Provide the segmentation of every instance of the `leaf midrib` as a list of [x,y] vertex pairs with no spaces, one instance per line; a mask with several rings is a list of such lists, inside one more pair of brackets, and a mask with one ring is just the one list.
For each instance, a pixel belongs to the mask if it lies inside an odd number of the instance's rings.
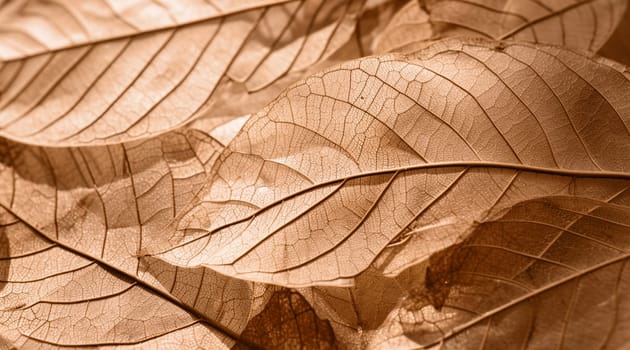
[[318,188],[325,186],[358,178],[393,173],[403,173],[409,171],[424,169],[455,168],[488,168],[507,169],[520,171],[540,173],[552,175],[591,178],[600,178],[630,180],[630,173],[628,172],[603,170],[597,171],[543,167],[524,164],[486,161],[451,161],[449,162],[427,163],[401,167],[395,167],[371,171],[361,172],[337,178],[327,180],[304,188],[270,203],[244,217],[219,226],[210,230],[203,234],[185,242],[176,245],[162,251],[151,254],[153,256],[165,253],[197,241],[230,226],[244,222],[255,217],[261,213],[285,201]]

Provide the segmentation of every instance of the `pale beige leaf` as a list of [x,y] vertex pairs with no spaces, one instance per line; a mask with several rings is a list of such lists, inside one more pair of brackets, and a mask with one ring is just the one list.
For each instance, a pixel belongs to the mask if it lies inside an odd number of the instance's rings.
[[[204,313],[211,308],[198,311],[167,292],[125,272],[118,270],[102,260],[77,251],[62,243],[49,239],[26,224],[2,207],[0,211],[0,234],[3,241],[0,261],[0,336],[19,348],[93,347],[106,348],[157,348],[167,346],[179,348],[228,348],[239,341],[238,335],[225,326],[218,325]],[[182,269],[171,290],[195,286],[194,275],[202,275],[197,271]],[[220,276],[208,275],[209,284],[214,290],[204,290],[217,296],[230,289],[222,285]],[[226,308],[240,309],[238,302],[249,303],[250,295],[234,296],[236,302],[227,300]],[[246,294],[248,290],[244,284],[237,289]],[[202,295],[199,299],[200,304],[208,296]],[[160,274],[169,274],[165,269]]]
[[628,0],[473,0],[421,0],[411,1],[393,17],[388,26],[374,42],[374,52],[382,52],[401,50],[407,51],[422,47],[432,40],[456,36],[479,37],[500,40],[508,40],[558,45],[594,52],[603,46],[615,30],[622,17],[627,5]]
[[[249,121],[218,159],[214,175],[202,198],[180,218],[176,233],[164,232],[180,244],[157,251],[145,250],[181,267],[203,265],[234,277],[289,286],[348,285],[394,239],[407,236],[422,242],[421,248],[401,254],[400,266],[426,258],[433,252],[450,245],[476,220],[490,210],[499,210],[524,200],[550,194],[576,195],[603,200],[629,186],[630,108],[627,93],[630,83],[624,75],[606,63],[559,48],[510,43],[445,41],[415,56],[382,56],[353,61],[300,82]],[[422,230],[439,222],[447,222],[437,230]]]
[[[230,96],[222,92],[235,84],[248,91],[263,90],[288,73],[302,71],[334,52],[351,37],[362,1],[285,0],[211,1],[184,5],[179,2],[136,4],[124,1],[113,3],[101,0],[76,2],[45,2],[27,1],[0,25],[0,92],[0,135],[24,143],[43,145],[65,145],[106,144],[148,137],[179,126],[193,119],[209,106],[228,103]],[[275,96],[265,95],[268,103]]]
[[[223,146],[203,132],[191,129],[168,133],[148,140],[107,146],[76,148],[45,148],[18,144],[5,140],[0,140],[0,204],[33,227],[41,240],[63,248],[80,257],[86,264],[102,266],[116,276],[124,276],[134,284],[144,285],[168,300],[177,301],[183,313],[192,312],[201,318],[201,324],[210,322],[230,332],[228,338],[234,338],[243,330],[249,320],[265,305],[265,287],[223,276],[207,268],[192,268],[176,267],[154,258],[140,256],[138,252],[145,246],[161,242],[165,239],[159,234],[195,196],[207,181],[208,171]],[[37,264],[38,284],[19,284],[0,296],[3,305],[30,304],[46,299],[50,293],[61,293],[57,300],[62,301],[77,285],[66,285],[74,280],[66,275],[64,285],[57,285],[55,272],[45,267],[67,262],[64,253],[46,253],[51,255],[35,255],[23,264]],[[6,268],[20,278],[28,278],[28,265],[22,266],[12,248],[7,250]],[[8,248],[20,243],[23,250],[37,250],[37,244],[9,236]],[[104,327],[116,327],[115,318],[98,321]],[[154,341],[156,347],[168,345],[172,340],[160,338]],[[11,328],[14,321],[0,319],[0,327]],[[112,288],[104,281],[103,288]],[[67,310],[69,317],[75,311]],[[115,342],[117,338],[111,338],[108,342]],[[233,339],[224,343],[233,344]]]
[[24,145],[5,140],[1,140],[0,179],[0,202],[9,208],[30,224],[46,233],[51,238],[58,239],[84,252],[111,262],[125,271],[136,272],[140,267],[137,255],[143,246],[160,239],[159,230],[168,225],[194,197],[207,181],[207,173],[223,146],[199,130],[180,132],[172,132],[153,139],[107,146],[76,148],[48,148]]
[[372,344],[373,348],[388,349],[397,346],[449,349],[623,349],[630,343],[630,321],[628,317],[630,278],[627,263],[630,253],[630,191],[605,202],[576,197],[546,197],[517,204],[493,218],[478,224],[466,240],[433,257],[426,270],[426,276],[415,277],[426,282],[424,288],[413,291],[390,315]]
[[147,1],[106,1],[102,0],[77,2],[67,1],[41,1],[19,0],[10,2],[2,9],[3,22],[0,27],[4,39],[0,46],[0,61],[12,60],[81,45],[135,35],[142,33],[183,26],[208,19],[220,17],[257,8],[285,3],[290,0],[248,0],[235,2],[222,0],[181,2],[169,0],[158,3]]

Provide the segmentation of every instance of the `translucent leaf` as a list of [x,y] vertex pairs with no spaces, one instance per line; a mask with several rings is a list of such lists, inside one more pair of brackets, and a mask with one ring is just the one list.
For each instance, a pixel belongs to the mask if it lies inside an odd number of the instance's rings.
[[[241,93],[265,89],[288,73],[304,70],[337,50],[351,37],[362,1],[283,0],[211,1],[186,4],[176,1],[147,4],[92,0],[68,3],[27,1],[4,10],[0,34],[0,135],[23,143],[43,145],[81,145],[107,144],[149,137],[180,126],[196,117],[209,107],[229,103],[235,92],[226,93],[235,85],[243,87]],[[265,104],[276,95],[265,95]]]
[[495,217],[478,224],[466,240],[434,256],[426,269],[425,288],[416,290],[392,312],[372,346],[376,348],[388,348],[403,344],[414,344],[419,347],[437,347],[447,349],[473,348],[484,349],[509,348],[534,349],[548,348],[619,349],[628,344],[629,273],[626,267],[630,245],[630,193],[626,190],[623,194],[603,201],[572,197],[545,197],[518,203]]
[[391,243],[404,237],[421,242],[420,247],[398,253],[385,270],[395,274],[399,269],[455,242],[480,216],[541,195],[575,195],[604,200],[628,185],[630,138],[628,131],[630,108],[626,96],[630,83],[623,74],[606,62],[555,47],[475,41],[462,42],[456,40],[439,43],[417,55],[372,57],[349,62],[300,82],[248,121],[217,161],[213,179],[194,204],[180,217],[175,234],[164,233],[181,244],[158,251],[145,250],[179,266],[203,265],[230,276],[286,286],[347,285]]
[[595,52],[605,44],[621,20],[627,5],[627,0],[538,0],[534,1],[486,0],[422,0],[408,2],[392,19],[385,30],[374,42],[375,52],[383,52],[399,50],[411,51],[427,45],[430,41],[443,38],[461,36],[560,45],[576,49]]

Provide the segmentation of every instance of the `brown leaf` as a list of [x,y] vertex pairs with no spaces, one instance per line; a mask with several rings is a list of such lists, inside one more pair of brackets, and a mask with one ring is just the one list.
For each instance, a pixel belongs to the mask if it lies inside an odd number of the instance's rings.
[[411,1],[394,16],[388,26],[374,42],[374,52],[405,51],[412,51],[425,46],[432,40],[456,36],[479,37],[500,40],[509,40],[566,46],[575,49],[595,52],[604,45],[620,22],[627,5],[627,0],[548,0],[526,1],[494,0],[420,0]]
[[[334,334],[328,322],[319,319],[312,308],[299,293],[286,290],[281,290],[274,293],[263,311],[252,319],[242,334],[242,338],[265,349],[337,349]],[[243,345],[237,344],[234,349],[245,349]]]
[[[624,272],[630,223],[630,68],[593,54],[612,34],[627,6],[625,0],[337,0],[77,1],[0,0],[0,348],[421,348],[623,348],[628,341]],[[622,24],[602,52],[623,61],[626,29]],[[407,52],[343,62],[375,51],[396,50]]]
[[600,54],[620,62],[626,65],[630,65],[630,38],[628,34],[630,31],[630,12],[627,8],[624,17],[614,33],[604,46],[600,49]]
[[[380,336],[371,346],[375,348],[388,348],[403,344],[426,348],[436,346],[446,349],[474,348],[483,349],[516,348],[522,349],[567,348],[593,349],[597,348],[622,349],[628,344],[629,275],[626,266],[630,253],[630,190],[606,202],[574,197],[545,197],[519,203],[492,219],[481,222],[465,241],[442,252],[432,260],[428,268],[440,282],[437,286],[427,284],[425,289],[413,293],[400,307],[392,312],[388,320],[382,327]],[[432,301],[437,293],[442,294],[442,305],[437,305]]]
[[367,0],[364,10],[357,23],[357,28],[355,32],[355,42],[359,45],[357,49],[361,57],[364,56],[374,54],[375,41],[382,39],[386,35],[385,31],[391,25],[390,23],[396,20],[395,18],[410,1],[408,0]]
[[[145,6],[135,6],[127,2],[111,4],[107,1],[91,0],[67,4],[27,1],[12,12],[0,27],[0,135],[25,143],[43,145],[65,145],[108,144],[148,137],[177,127],[193,119],[209,106],[228,102],[230,96],[225,96],[222,91],[235,84],[249,91],[265,89],[287,73],[301,71],[333,53],[351,37],[362,1],[282,0],[265,0],[202,2],[189,6],[176,1]],[[276,96],[267,96],[266,103]]]
[[352,287],[317,286],[298,290],[321,317],[329,320],[338,340],[349,348],[365,348],[368,344],[375,331],[377,331],[388,315],[398,304],[405,292],[405,286],[401,286],[395,279],[383,277],[380,272],[370,268],[357,276]]
[[205,266],[234,277],[288,286],[348,285],[396,238],[410,236],[413,248],[386,263],[397,267],[382,267],[390,272],[428,257],[433,252],[450,245],[483,215],[541,195],[574,195],[604,200],[628,186],[630,139],[628,131],[630,108],[626,95],[630,82],[617,70],[602,61],[554,47],[479,41],[446,41],[414,56],[384,56],[352,61],[299,83],[250,120],[217,161],[215,176],[201,198],[181,219],[171,241],[182,238],[180,245],[153,253],[178,266]]

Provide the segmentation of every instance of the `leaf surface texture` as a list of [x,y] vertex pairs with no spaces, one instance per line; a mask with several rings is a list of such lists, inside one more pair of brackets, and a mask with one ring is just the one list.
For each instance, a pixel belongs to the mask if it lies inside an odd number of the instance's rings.
[[478,37],[499,40],[511,40],[547,44],[560,45],[576,49],[595,52],[605,44],[621,20],[628,4],[623,0],[534,0],[515,1],[507,0],[421,0],[408,2],[392,19],[385,30],[374,42],[374,51],[381,52],[401,50],[412,51],[427,45],[429,41],[450,37]]
[[264,89],[289,72],[298,72],[328,56],[340,47],[350,38],[362,1],[325,1],[317,0],[289,1],[201,2],[186,6],[174,0],[161,5],[135,6],[126,2],[112,4],[107,1],[95,0],[79,3],[43,3],[27,1],[10,20],[0,26],[0,51],[4,56],[0,69],[0,135],[25,143],[44,145],[82,145],[107,144],[149,137],[180,126],[200,115],[211,105],[228,103],[231,96],[223,92],[236,83],[244,86],[246,92]]
[[618,349],[628,345],[627,267],[630,219],[630,76],[624,48],[627,34],[626,0],[368,0],[126,1],[0,1],[0,349],[112,348],[311,349],[471,348],[488,349]]
[[[439,230],[416,236],[425,243],[417,254],[419,259],[451,243],[469,225],[486,213],[545,193],[581,195],[601,199],[627,186],[630,144],[628,130],[628,106],[624,96],[629,83],[621,73],[607,64],[566,50],[551,47],[472,41],[444,41],[416,56],[388,56],[360,59],[311,77],[286,92],[262,112],[252,117],[217,160],[214,178],[197,203],[187,209],[177,226],[182,243],[157,253],[166,260],[182,266],[204,265],[231,276],[289,286],[350,283],[393,239],[436,222],[447,221]],[[558,84],[571,76],[572,86],[568,91]],[[503,100],[508,109],[502,109],[498,102]]]

